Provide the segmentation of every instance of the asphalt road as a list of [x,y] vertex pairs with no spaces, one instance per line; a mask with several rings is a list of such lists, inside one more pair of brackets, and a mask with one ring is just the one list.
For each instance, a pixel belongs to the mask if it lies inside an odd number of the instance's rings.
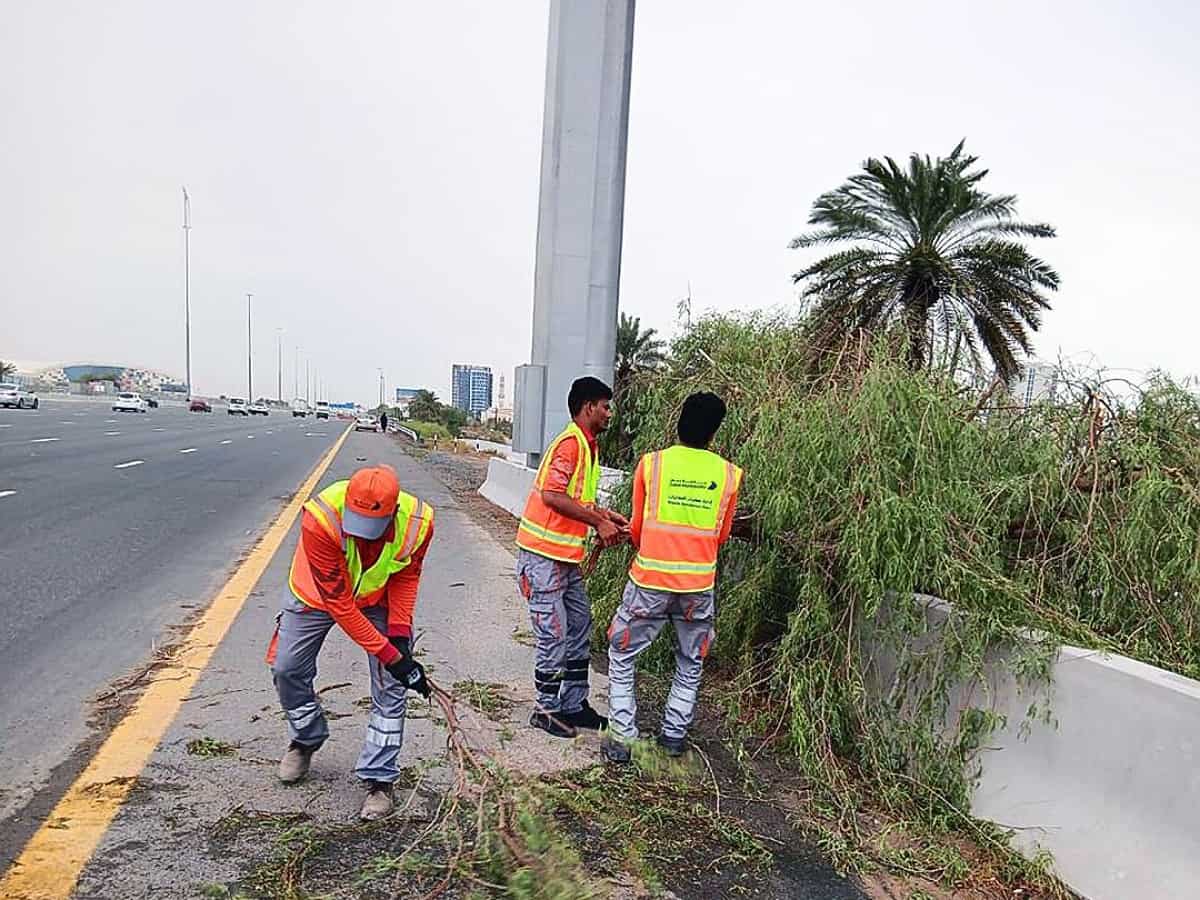
[[43,400],[40,410],[0,410],[0,823],[16,814],[45,783],[51,771],[87,737],[91,700],[115,679],[147,661],[169,635],[169,629],[204,604],[345,427],[343,422],[296,419],[287,414],[249,418],[189,413],[179,407],[164,407],[145,414],[115,413],[100,403]]

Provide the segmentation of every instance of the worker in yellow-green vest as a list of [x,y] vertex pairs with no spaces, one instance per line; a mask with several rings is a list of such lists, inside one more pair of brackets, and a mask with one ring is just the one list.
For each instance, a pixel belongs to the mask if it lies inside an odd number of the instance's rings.
[[557,737],[574,737],[578,729],[602,729],[608,722],[588,704],[589,642],[593,619],[581,572],[589,529],[594,529],[602,546],[620,542],[627,534],[628,522],[622,515],[596,506],[599,475],[597,436],[605,430],[611,417],[611,388],[590,375],[574,380],[567,399],[572,422],[546,448],[518,528],[516,573],[520,592],[527,602],[536,643],[534,673],[537,703],[529,724]]
[[397,760],[403,743],[407,690],[429,696],[431,690],[421,664],[415,659],[412,645],[414,613],[424,558],[434,534],[433,507],[400,489],[396,472],[386,464],[358,469],[349,479],[333,483],[304,504],[299,539],[291,566],[285,598],[267,656],[291,741],[279,764],[279,779],[289,785],[307,776],[312,757],[329,736],[329,728],[314,684],[318,653],[335,624],[368,653],[371,688],[371,711],[355,772],[367,789],[360,817],[372,821],[392,813],[394,782],[401,776]]
[[687,731],[692,723],[704,661],[714,638],[714,591],[718,548],[729,538],[743,471],[708,448],[726,414],[726,404],[713,393],[695,393],[685,399],[677,425],[678,445],[643,456],[634,473],[631,539],[637,549],[621,603],[608,631],[610,725],[600,744],[604,758],[621,764],[631,759],[629,743],[638,737],[634,683],[636,658],[650,646],[668,620],[675,626],[676,670],[666,704],[658,741],[670,756],[683,754]]

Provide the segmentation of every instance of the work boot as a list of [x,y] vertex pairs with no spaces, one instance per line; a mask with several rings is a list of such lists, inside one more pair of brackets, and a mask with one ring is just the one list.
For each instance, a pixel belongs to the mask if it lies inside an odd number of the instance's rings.
[[285,784],[295,784],[302,780],[308,773],[312,756],[317,747],[306,747],[293,741],[279,762],[278,777]]
[[376,781],[366,781],[368,792],[360,810],[360,818],[365,821],[374,821],[382,819],[388,816],[392,813],[394,805],[393,794],[393,787],[391,783]]
[[658,736],[657,742],[669,757],[681,757],[686,751],[686,737],[675,738],[669,737],[663,733]]
[[608,727],[608,719],[598,713],[584,700],[580,709],[572,713],[560,714],[559,718],[568,725],[578,729],[594,730],[598,731]]
[[631,749],[629,745],[606,732],[601,740],[600,748],[602,757],[607,761],[621,765],[628,764],[631,760]]
[[532,727],[540,729],[555,737],[568,738],[574,738],[577,733],[575,728],[565,723],[560,714],[551,714],[534,711],[531,716],[529,723]]

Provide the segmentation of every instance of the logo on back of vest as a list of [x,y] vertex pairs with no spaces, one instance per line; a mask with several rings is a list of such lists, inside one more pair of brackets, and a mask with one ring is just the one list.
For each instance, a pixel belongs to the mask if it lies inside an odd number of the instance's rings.
[[717,489],[718,485],[715,480],[709,483],[692,479],[670,478],[668,484],[670,488],[676,488],[713,491]]

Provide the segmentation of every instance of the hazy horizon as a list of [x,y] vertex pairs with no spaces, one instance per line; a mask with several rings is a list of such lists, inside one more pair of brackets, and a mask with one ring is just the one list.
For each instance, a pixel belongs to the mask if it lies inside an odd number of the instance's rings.
[[[373,402],[382,366],[389,387],[428,387],[447,400],[452,363],[486,364],[510,383],[513,366],[528,361],[548,3],[419,5],[216,2],[199,7],[138,0],[118,6],[53,2],[10,8],[10,27],[0,34],[0,109],[3,113],[0,238],[8,254],[0,279],[7,319],[0,357],[54,363],[88,361],[144,366],[184,377],[181,185],[191,194],[193,382],[198,394],[238,393],[245,385],[245,292],[254,293],[255,384],[276,385],[276,328],[283,328],[285,394],[289,394],[297,344],[323,375],[332,398]],[[1198,235],[1200,125],[1187,111],[1200,93],[1200,10],[1176,1],[1147,9],[1131,2],[981,5],[852,3],[833,8],[663,0],[636,9],[621,309],[668,334],[690,283],[694,311],[790,307],[796,301],[790,277],[811,256],[786,249],[819,194],[840,184],[869,156],[947,153],[961,137],[990,171],[985,189],[1018,195],[1021,218],[1052,223],[1061,236],[1029,245],[1063,277],[1035,346],[1041,359],[1090,354],[1111,368],[1193,373],[1194,307],[1185,251]]]

